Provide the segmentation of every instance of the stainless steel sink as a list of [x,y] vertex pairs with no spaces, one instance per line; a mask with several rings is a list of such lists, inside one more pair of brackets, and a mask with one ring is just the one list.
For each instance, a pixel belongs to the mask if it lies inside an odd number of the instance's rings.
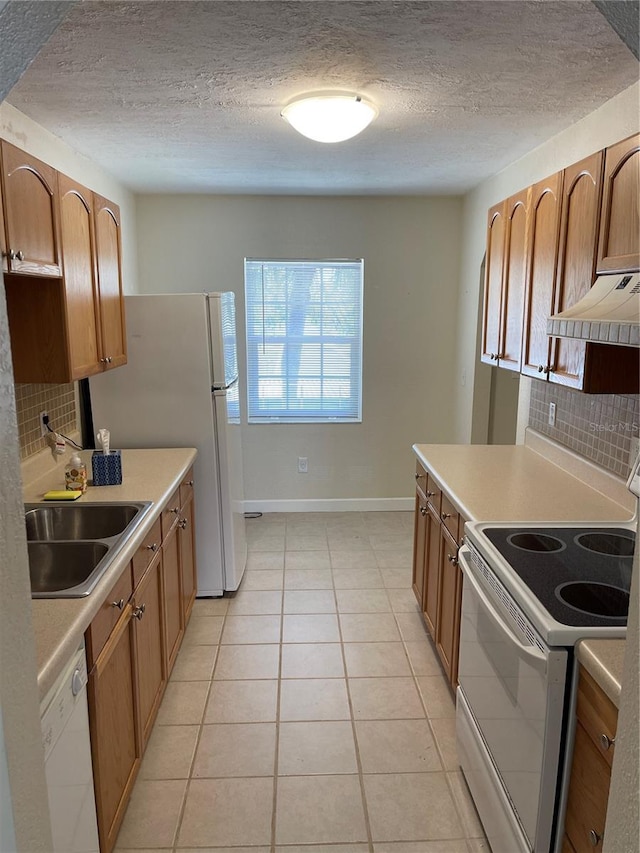
[[25,521],[28,544],[32,598],[74,598],[88,595],[123,548],[128,538],[141,523],[151,506],[151,502],[72,503],[25,504]]

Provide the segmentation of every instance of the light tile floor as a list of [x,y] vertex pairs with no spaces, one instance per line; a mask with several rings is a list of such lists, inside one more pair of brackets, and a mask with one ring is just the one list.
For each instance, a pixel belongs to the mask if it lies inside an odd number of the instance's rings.
[[236,853],[480,853],[489,849],[457,763],[453,699],[411,591],[412,513],[408,513],[273,514],[247,521],[249,552],[247,570],[239,592],[223,599],[197,601],[152,734],[117,844],[117,853],[161,851],[180,853],[221,853],[230,848]]

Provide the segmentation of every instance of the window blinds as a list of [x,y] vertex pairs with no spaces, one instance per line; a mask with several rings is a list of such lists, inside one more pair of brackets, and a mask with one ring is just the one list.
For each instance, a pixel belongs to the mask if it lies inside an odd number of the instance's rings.
[[363,271],[363,261],[290,261],[245,259],[248,390],[248,419],[250,423],[281,422],[361,422]]

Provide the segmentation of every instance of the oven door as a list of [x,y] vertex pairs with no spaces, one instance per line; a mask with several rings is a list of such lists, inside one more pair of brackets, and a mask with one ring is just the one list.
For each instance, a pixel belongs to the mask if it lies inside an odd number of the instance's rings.
[[472,717],[472,725],[490,757],[493,767],[532,851],[547,853],[551,848],[562,730],[567,651],[547,648],[504,586],[486,567],[484,574],[472,564],[470,550],[465,547],[460,550],[460,562],[464,575],[459,662],[459,684]]

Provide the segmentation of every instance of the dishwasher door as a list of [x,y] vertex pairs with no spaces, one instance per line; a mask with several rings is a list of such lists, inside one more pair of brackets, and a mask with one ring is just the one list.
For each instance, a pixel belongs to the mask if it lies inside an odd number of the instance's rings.
[[41,717],[45,764],[53,842],[53,853],[99,853],[99,847],[93,783],[87,699],[87,672],[85,652],[82,644],[41,704]]

